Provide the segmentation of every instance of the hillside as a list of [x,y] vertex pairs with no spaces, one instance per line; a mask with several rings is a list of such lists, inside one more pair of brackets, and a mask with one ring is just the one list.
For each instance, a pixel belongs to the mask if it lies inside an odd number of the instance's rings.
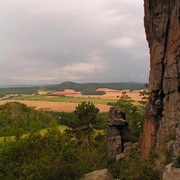
[[65,89],[72,89],[78,91],[80,91],[90,89],[104,88],[108,88],[118,90],[123,90],[127,89],[134,90],[144,89],[145,87],[146,86],[142,83],[125,82],[117,83],[80,83],[68,82],[64,82],[64,83],[53,85],[44,86],[43,88],[46,90],[52,90],[61,91]]
[[0,106],[0,125],[1,123],[0,130],[0,137],[3,136],[12,136],[17,134],[18,133],[27,133],[49,127],[55,120],[52,115],[47,113],[47,112],[35,110],[34,108],[26,106],[27,105],[16,102],[9,102],[5,104]]
[[124,89],[135,90],[144,89],[145,87],[146,86],[142,83],[125,82],[117,83],[80,83],[68,82],[64,82],[60,84],[48,85],[33,87],[16,87],[0,88],[0,97],[2,97],[9,94],[36,94],[38,91],[38,89],[41,89],[49,91],[62,91],[66,89],[72,89],[76,91],[80,91],[89,92],[93,91],[93,92],[98,88],[108,88],[118,90],[126,90]]
[[34,94],[38,92],[39,87],[10,87],[6,88],[0,88],[0,97],[2,97],[9,94]]

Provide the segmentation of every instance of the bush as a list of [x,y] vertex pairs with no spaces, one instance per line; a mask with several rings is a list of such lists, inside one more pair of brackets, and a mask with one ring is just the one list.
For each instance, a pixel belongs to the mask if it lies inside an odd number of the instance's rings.
[[150,158],[145,160],[141,159],[140,155],[136,155],[130,157],[126,157],[126,158],[118,162],[116,162],[110,165],[109,168],[110,172],[114,175],[115,178],[118,178],[122,180],[130,179],[145,180],[159,180],[160,178],[160,170],[155,167],[155,163],[154,159]]
[[175,133],[168,133],[166,134],[165,134],[162,140],[159,144],[158,148],[157,149],[157,158],[160,162],[160,164],[159,165],[162,170],[163,170],[165,166],[173,161],[173,156],[172,152],[169,152],[167,148],[167,143],[171,141],[171,140],[175,140]]
[[28,107],[24,104],[23,104],[16,102],[10,102],[12,103],[7,103],[1,106],[0,107],[0,136],[9,136],[16,135],[16,133],[27,133],[35,130],[36,131],[41,129],[44,128],[50,127],[52,123],[53,124],[57,122],[56,121],[51,114],[47,113],[47,112],[35,110],[34,108]]
[[142,122],[144,113],[144,108],[143,108],[140,106],[136,106],[132,103],[135,102],[125,93],[127,92],[123,92],[119,100],[113,105],[119,107],[120,107],[124,109],[130,130],[130,134],[129,139],[131,142],[135,142],[139,141],[140,137],[141,130],[142,126]]
[[4,142],[0,148],[0,179],[48,179],[53,179],[51,180],[60,179],[78,179],[86,173],[96,169],[103,168],[105,164],[104,141],[99,142],[95,140],[91,146],[89,146],[88,142],[84,141],[80,144],[77,143],[76,138],[70,138],[67,134],[63,134],[55,130],[57,129],[53,129],[44,135],[37,133],[30,134],[28,137],[18,138],[13,141]]
[[81,94],[84,95],[103,95],[107,93],[104,91],[96,91],[96,89],[85,89],[81,91]]

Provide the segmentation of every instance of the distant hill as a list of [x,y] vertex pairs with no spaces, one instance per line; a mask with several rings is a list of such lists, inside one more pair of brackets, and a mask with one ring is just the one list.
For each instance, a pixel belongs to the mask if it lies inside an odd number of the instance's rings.
[[29,87],[33,88],[31,87],[36,87],[40,85],[30,84],[15,84],[5,85],[1,85],[0,83],[0,88],[25,88]]
[[50,85],[48,85],[32,87],[16,87],[0,88],[0,97],[10,94],[35,94],[37,93],[39,89],[41,89],[49,91],[62,91],[66,89],[72,89],[76,91],[91,92],[95,92],[97,88],[108,88],[118,90],[123,90],[127,89],[132,90],[138,90],[146,88],[144,87],[146,86],[142,83],[127,82],[115,83],[80,83],[68,82],[64,82],[60,84]]
[[145,88],[145,84],[141,83],[126,82],[116,83],[81,83],[67,82],[63,82],[65,83],[57,84],[53,85],[43,86],[43,89],[50,91],[55,91],[53,90],[59,91],[63,91],[65,89],[72,89],[77,91],[81,91],[85,90],[90,89],[90,90],[100,88],[108,88],[118,90],[123,90],[127,89],[132,90],[138,90],[143,89]]
[[34,94],[38,92],[39,87],[11,87],[7,88],[0,88],[0,97],[2,97],[9,94]]

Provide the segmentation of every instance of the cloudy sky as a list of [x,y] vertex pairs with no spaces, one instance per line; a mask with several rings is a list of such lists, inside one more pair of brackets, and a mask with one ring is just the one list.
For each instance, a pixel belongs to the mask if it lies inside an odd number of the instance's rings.
[[122,82],[127,81],[144,82],[148,82],[149,64],[149,57],[147,44],[145,37],[143,23],[143,0],[0,0],[0,80],[0,84],[36,84],[57,83],[65,81],[84,82]]

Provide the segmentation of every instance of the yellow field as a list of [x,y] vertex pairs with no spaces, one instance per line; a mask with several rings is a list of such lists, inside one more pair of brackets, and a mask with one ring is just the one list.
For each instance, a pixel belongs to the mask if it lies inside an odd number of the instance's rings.
[[60,93],[64,93],[67,95],[63,97],[61,96],[47,96],[45,91],[39,92],[41,94],[39,95],[22,96],[20,97],[14,98],[14,100],[6,100],[0,101],[0,105],[1,105],[7,102],[14,102],[14,101],[26,104],[28,106],[34,107],[37,109],[47,110],[58,111],[70,112],[74,111],[76,106],[83,101],[89,101],[93,103],[99,108],[101,112],[108,112],[110,108],[110,106],[106,105],[108,101],[113,103],[117,101],[122,94],[122,92],[126,91],[126,95],[130,96],[135,102],[133,103],[138,104],[138,101],[142,100],[142,96],[140,96],[140,90],[133,91],[131,92],[128,90],[117,90],[105,88],[100,88],[96,90],[99,91],[104,91],[107,93],[103,95],[82,95],[81,92],[72,90],[67,90],[69,89],[60,92]]
[[131,91],[127,89],[128,90],[117,90],[105,88],[99,88],[95,90],[98,91],[104,91],[107,93],[103,95],[83,95],[82,96],[81,91],[77,91],[66,89],[67,90],[56,92],[62,94],[63,94],[67,97],[84,98],[94,98],[107,99],[111,99],[118,100],[119,98],[122,94],[122,92],[126,92],[127,95],[132,98],[132,100],[138,101],[142,100],[142,96],[140,96],[140,90],[135,90],[131,92]]
[[[24,100],[2,100],[4,101],[0,101],[0,105],[5,104],[7,102],[18,102],[26,104],[27,106],[34,107],[37,109],[47,110],[58,111],[71,112],[75,110],[75,108],[78,104],[79,103],[63,102],[57,102],[41,101],[34,101],[30,100],[32,101]],[[108,112],[110,108],[110,106],[103,104],[95,104],[97,105],[95,106],[99,108],[101,112]]]

